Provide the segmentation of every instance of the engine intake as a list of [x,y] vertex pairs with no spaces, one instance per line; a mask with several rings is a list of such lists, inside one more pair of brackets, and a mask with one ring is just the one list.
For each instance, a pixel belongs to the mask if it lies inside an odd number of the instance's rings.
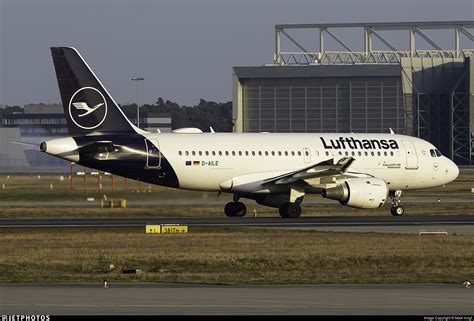
[[323,191],[323,197],[330,199],[338,200],[343,205],[358,208],[367,209],[380,207],[384,205],[388,197],[389,190],[385,181],[378,178],[353,178],[345,181],[335,187],[329,188]]

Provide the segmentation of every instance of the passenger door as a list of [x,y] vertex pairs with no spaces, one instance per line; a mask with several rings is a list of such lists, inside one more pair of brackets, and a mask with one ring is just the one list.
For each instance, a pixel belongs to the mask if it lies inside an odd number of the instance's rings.
[[406,169],[418,169],[418,159],[416,150],[413,141],[403,140],[403,144],[405,149],[406,161]]

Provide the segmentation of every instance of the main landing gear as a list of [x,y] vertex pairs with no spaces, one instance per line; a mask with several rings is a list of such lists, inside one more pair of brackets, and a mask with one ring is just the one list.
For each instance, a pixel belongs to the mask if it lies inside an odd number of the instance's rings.
[[279,208],[279,212],[281,217],[286,218],[299,218],[302,212],[301,204],[303,200],[303,196],[301,196],[297,198],[296,197],[295,202],[290,202],[281,204]]
[[400,190],[396,190],[398,191],[390,192],[390,196],[392,200],[392,206],[390,211],[393,216],[402,216],[404,213],[404,208],[400,205],[400,199],[402,191]]
[[301,216],[302,210],[300,204],[296,203],[283,203],[279,208],[279,212],[282,218],[297,218]]
[[240,198],[235,195],[234,196],[234,201],[226,204],[224,210],[226,216],[231,217],[241,217],[245,216],[246,212],[246,207],[244,203],[238,201],[239,199]]

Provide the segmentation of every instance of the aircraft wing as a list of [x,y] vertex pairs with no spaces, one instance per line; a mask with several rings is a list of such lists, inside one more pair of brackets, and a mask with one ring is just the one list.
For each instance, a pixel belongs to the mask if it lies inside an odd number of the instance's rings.
[[327,176],[342,175],[353,162],[355,158],[349,157],[340,159],[335,165],[333,159],[328,160],[320,163],[314,164],[308,167],[301,169],[288,173],[271,178],[263,181],[262,185],[271,184],[281,185],[284,184],[291,184],[296,182],[300,180],[304,180]]
[[246,193],[257,193],[260,191],[271,190],[278,186],[309,185],[320,185],[325,179],[328,183],[332,183],[332,177],[337,176],[344,176],[344,177],[363,174],[364,173],[353,173],[347,174],[346,171],[355,159],[351,157],[341,158],[336,164],[333,159],[331,159],[296,170],[284,173],[280,172],[269,172],[253,173],[241,176],[234,177],[221,183],[220,186],[222,190]]

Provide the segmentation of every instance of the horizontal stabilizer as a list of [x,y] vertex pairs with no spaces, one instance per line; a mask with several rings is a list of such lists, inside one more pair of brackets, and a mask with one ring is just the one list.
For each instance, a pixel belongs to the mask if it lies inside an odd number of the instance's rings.
[[30,147],[39,147],[39,145],[37,144],[28,143],[24,142],[13,141],[9,143],[15,144],[22,145]]
[[85,154],[89,154],[103,152],[113,152],[116,148],[116,146],[110,141],[99,141],[97,142],[93,142],[89,144],[82,146],[78,149],[78,151]]

